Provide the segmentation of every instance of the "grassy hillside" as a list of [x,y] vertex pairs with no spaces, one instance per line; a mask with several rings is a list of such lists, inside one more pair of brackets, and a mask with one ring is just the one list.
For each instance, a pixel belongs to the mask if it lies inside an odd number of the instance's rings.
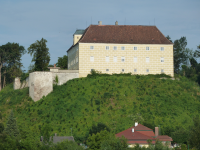
[[81,78],[68,81],[67,83],[61,86],[54,86],[54,91],[37,102],[33,102],[28,95],[28,88],[14,91],[12,85],[9,85],[0,92],[0,110],[2,113],[4,118],[3,122],[5,123],[10,110],[13,109],[17,120],[18,126],[21,128],[26,128],[28,132],[33,132],[40,137],[40,132],[46,123],[52,127],[52,133],[58,133],[58,135],[71,135],[71,127],[74,137],[79,138],[84,137],[88,132],[92,125],[101,122],[105,124],[110,128],[112,132],[117,133],[126,129],[132,126],[134,122],[130,116],[140,113],[144,119],[143,124],[153,129],[156,126],[160,125],[162,134],[167,134],[173,137],[174,136],[173,132],[182,129],[187,130],[193,122],[192,118],[200,113],[200,91],[199,86],[195,83],[190,81],[185,78],[180,78],[180,80],[162,79],[158,76],[148,75],[150,76],[128,76],[124,75],[118,76],[115,75],[111,76],[99,76],[88,78]]

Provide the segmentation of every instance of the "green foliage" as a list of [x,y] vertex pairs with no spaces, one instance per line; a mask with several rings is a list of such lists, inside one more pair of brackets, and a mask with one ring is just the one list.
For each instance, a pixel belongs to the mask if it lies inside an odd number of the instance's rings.
[[99,133],[95,134],[93,134],[88,137],[87,144],[89,146],[89,150],[93,150],[100,149],[101,147],[101,145],[103,141],[108,139],[109,137],[109,132],[107,130],[103,130]]
[[58,63],[57,61],[56,66],[61,68],[62,69],[68,69],[68,56],[64,55],[63,57],[58,57]]
[[29,96],[27,88],[19,90],[13,90],[13,86],[9,85],[0,92],[0,110],[3,117],[2,122],[5,124],[8,117],[8,112],[13,108],[21,134],[21,128],[27,128],[27,132],[34,133],[38,138],[42,136],[41,132],[47,121],[51,127],[50,135],[57,133],[61,136],[71,136],[71,127],[73,130],[72,134],[74,137],[76,142],[83,142],[86,140],[90,130],[95,123],[100,122],[110,128],[110,132],[114,134],[118,133],[133,126],[134,120],[129,117],[139,114],[143,117],[143,125],[153,129],[160,124],[162,135],[168,135],[172,137],[174,142],[187,142],[185,138],[178,140],[182,132],[175,132],[179,129],[183,129],[183,133],[187,132],[193,124],[193,117],[200,113],[200,90],[198,85],[185,77],[179,77],[180,80],[174,80],[168,79],[169,76],[164,79],[159,79],[165,75],[122,75],[95,76],[91,78],[80,78],[71,80],[61,86],[55,86],[54,91],[37,102],[33,102]]
[[34,71],[44,71],[49,69],[47,68],[50,60],[50,55],[49,50],[46,45],[47,41],[47,40],[42,38],[39,42],[38,39],[35,43],[31,44],[29,48],[28,49],[28,53],[32,56],[33,54],[32,62],[34,62]]
[[200,118],[196,116],[196,118],[195,116],[193,120],[194,122],[194,123],[190,130],[189,131],[189,136],[188,141],[191,147],[198,149],[200,149]]
[[52,149],[55,150],[83,150],[85,149],[81,146],[80,146],[76,143],[75,142],[66,140],[67,141],[60,142],[53,146]]
[[117,138],[113,135],[110,135],[108,138],[102,141],[100,150],[127,150],[128,148],[127,139],[123,137]]
[[12,110],[11,110],[10,114],[8,118],[8,121],[7,121],[5,130],[4,130],[6,134],[7,134],[12,137],[18,137],[19,135],[19,131],[17,125],[15,117],[14,119],[14,114]]

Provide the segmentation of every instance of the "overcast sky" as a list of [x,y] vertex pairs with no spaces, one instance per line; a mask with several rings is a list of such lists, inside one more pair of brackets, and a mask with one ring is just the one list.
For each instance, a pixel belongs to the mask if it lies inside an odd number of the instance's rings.
[[[188,43],[187,47],[196,50],[196,46],[200,44],[200,0],[0,0],[0,45],[6,44],[8,42],[13,42],[18,43],[27,49],[29,46],[37,40],[41,40],[42,37],[48,41],[47,46],[49,49],[51,59],[50,64],[56,63],[58,58],[66,54],[67,49],[72,45],[74,32],[78,29],[84,29],[91,24],[98,24],[98,21],[102,21],[102,25],[114,25],[115,21],[118,21],[119,25],[154,25],[154,18],[155,20],[155,24],[158,28],[165,36],[169,35],[173,41],[183,36],[186,36]],[[22,62],[24,66],[23,70],[28,70],[28,67],[31,63],[32,58],[29,54],[25,54],[22,58]]]

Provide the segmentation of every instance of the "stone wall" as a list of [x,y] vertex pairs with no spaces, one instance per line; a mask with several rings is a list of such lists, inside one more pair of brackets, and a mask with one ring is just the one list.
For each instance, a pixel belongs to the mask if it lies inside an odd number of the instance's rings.
[[29,74],[29,80],[30,84],[29,89],[29,96],[35,101],[36,101],[40,100],[43,96],[47,96],[49,93],[53,91],[53,83],[52,79],[53,73],[51,72],[34,72]]
[[56,84],[55,79],[57,75],[58,79],[58,84],[56,85],[61,85],[65,83],[69,80],[76,78],[79,78],[79,73],[72,73],[58,72],[54,72],[53,75],[53,83]]
[[26,78],[27,79],[21,82],[19,77],[15,78],[14,81],[13,86],[14,90],[21,89],[26,88],[24,87],[29,87],[29,78],[30,77]]

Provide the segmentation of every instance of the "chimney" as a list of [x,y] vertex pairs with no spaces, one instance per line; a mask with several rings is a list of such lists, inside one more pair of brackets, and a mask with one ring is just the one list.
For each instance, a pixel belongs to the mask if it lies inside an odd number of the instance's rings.
[[132,133],[134,133],[134,128],[132,128]]
[[155,127],[155,136],[157,137],[159,134],[159,127]]
[[98,21],[98,25],[102,25],[102,21]]
[[54,64],[54,69],[56,66],[56,64]]
[[135,122],[135,127],[138,126],[138,122]]
[[55,136],[57,136],[57,133],[55,133]]
[[115,25],[118,25],[118,21],[117,22],[116,20]]

